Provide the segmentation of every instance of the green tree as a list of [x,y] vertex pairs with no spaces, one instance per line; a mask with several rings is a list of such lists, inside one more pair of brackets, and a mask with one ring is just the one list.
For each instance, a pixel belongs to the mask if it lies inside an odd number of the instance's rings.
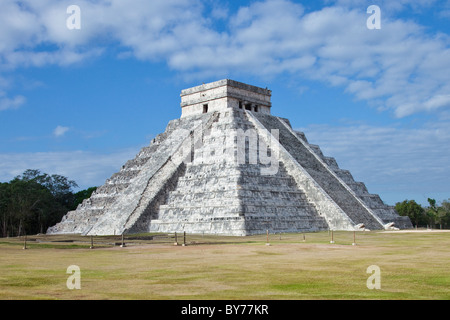
[[8,208],[10,199],[10,187],[9,183],[0,183],[0,212],[1,216],[0,217],[1,221],[0,224],[1,232],[1,236],[4,237],[8,236],[8,227],[11,223],[11,218],[9,214]]
[[38,170],[33,170],[29,169],[9,182],[0,184],[0,216],[1,222],[0,227],[2,236],[10,236],[45,232],[48,227],[55,224],[60,221],[63,215],[74,205],[75,198],[71,188],[78,187],[75,182],[59,175],[49,175]]
[[443,211],[450,212],[450,198],[448,199],[443,201],[442,204],[442,208],[445,210]]
[[441,226],[443,226],[443,228],[447,228],[450,227],[450,199],[446,199],[448,200],[443,200],[441,204],[441,207],[439,207],[439,218]]
[[9,217],[10,225],[10,232],[19,236],[25,233],[35,233],[40,232],[49,216],[53,212],[54,199],[49,190],[35,181],[26,181],[18,179],[13,179],[9,184],[9,200],[7,209],[7,213]]
[[433,228],[435,225],[437,219],[438,221],[438,209],[436,205],[436,200],[431,198],[428,198],[427,200],[429,204],[429,206],[427,210],[426,211],[427,216],[429,217],[430,224]]
[[51,175],[45,174],[47,173],[42,173],[38,170],[34,169],[27,169],[21,176],[17,176],[16,178],[24,181],[34,181],[41,185],[45,187],[50,191],[57,201],[58,201],[63,205],[69,206],[73,203],[74,197],[72,189],[78,187],[75,181],[69,179],[63,176],[55,174]]
[[405,201],[396,203],[395,208],[399,215],[404,216],[408,216],[411,220],[413,224],[417,226],[422,225],[426,225],[427,221],[427,217],[425,216],[425,212],[424,208],[413,200],[403,200]]

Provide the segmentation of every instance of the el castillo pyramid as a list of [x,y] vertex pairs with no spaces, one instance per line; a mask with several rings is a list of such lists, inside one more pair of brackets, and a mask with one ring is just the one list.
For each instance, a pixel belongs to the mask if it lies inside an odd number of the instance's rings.
[[346,230],[404,228],[412,228],[409,218],[400,216],[392,207],[384,204],[378,195],[369,193],[364,183],[355,181],[349,171],[339,168],[334,158],[324,156],[318,146],[309,143],[303,133],[293,130],[288,120],[271,115],[271,91],[232,80],[226,79],[182,90],[181,95],[181,117],[169,122],[165,131],[157,136],[132,159],[127,162],[75,210],[67,213],[59,223],[48,229],[47,234],[115,235],[145,232],[180,232],[231,235],[248,235],[268,232],[307,232],[325,230]]

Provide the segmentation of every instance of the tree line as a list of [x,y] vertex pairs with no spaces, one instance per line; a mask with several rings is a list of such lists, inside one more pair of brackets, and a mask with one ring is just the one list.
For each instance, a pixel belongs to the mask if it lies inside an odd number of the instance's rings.
[[414,226],[421,227],[426,227],[435,228],[446,229],[450,228],[450,199],[442,201],[441,205],[438,205],[435,199],[429,198],[427,199],[429,206],[422,206],[413,200],[406,200],[402,202],[398,202],[395,206],[396,211],[402,216],[408,216]]
[[52,226],[59,222],[67,212],[75,209],[84,199],[89,198],[96,187],[92,187],[85,190],[74,192],[73,189],[78,187],[75,181],[71,180],[63,176],[55,174],[51,175],[32,169],[28,169],[21,174],[10,181],[5,183],[0,183],[0,237],[17,236],[32,234],[45,233],[48,227]]
[[[32,234],[45,233],[48,228],[58,223],[67,212],[75,209],[84,199],[89,198],[96,187],[92,187],[75,193],[73,189],[78,187],[76,182],[60,175],[43,173],[38,170],[28,169],[7,183],[0,183],[0,237],[17,236]],[[395,209],[400,215],[409,217],[414,226],[450,229],[450,199],[442,201],[441,205],[437,204],[435,199],[428,198],[428,206],[424,207],[412,200],[406,200],[395,205]]]

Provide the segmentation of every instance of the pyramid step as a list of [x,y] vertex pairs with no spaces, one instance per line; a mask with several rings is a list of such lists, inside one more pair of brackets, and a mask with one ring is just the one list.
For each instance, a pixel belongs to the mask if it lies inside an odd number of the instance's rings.
[[193,206],[177,207],[173,207],[162,205],[159,212],[159,219],[165,220],[176,219],[176,217],[182,218],[197,217],[203,217],[226,216],[238,216],[242,211],[240,207],[236,206],[235,207],[231,206],[226,207],[222,206],[213,207],[211,206]]
[[[301,167],[305,169],[311,177],[332,199],[347,215],[355,224],[364,223],[368,229],[382,229],[383,226],[378,218],[364,206],[356,196],[347,190],[346,186],[341,183],[330,171],[326,164],[317,158],[318,149],[312,151],[290,130],[277,118],[269,115],[257,114],[253,114],[267,130],[275,129],[279,129],[279,141],[283,146],[293,157]],[[349,171],[346,178],[350,178]]]
[[367,188],[363,182],[358,182],[354,181],[346,184],[358,195],[358,196],[368,194],[368,192]]
[[78,206],[77,210],[80,209],[88,209],[99,208],[103,209],[104,208],[113,202],[114,202],[117,197],[118,196],[111,196],[107,195],[109,196],[97,196],[86,199]]
[[324,156],[319,146],[315,144],[308,144],[311,149],[320,157],[321,157],[323,160]]
[[269,199],[273,201],[278,201],[307,202],[308,200],[306,196],[303,192],[297,191],[268,191],[262,192],[259,190],[241,190],[239,194],[243,201],[248,201],[255,198],[255,201],[262,201],[265,199]]
[[335,158],[331,157],[323,157],[324,162],[332,169],[334,170],[338,170],[339,168],[339,167]]
[[300,131],[295,131],[295,132],[297,136],[298,137],[306,143],[308,143],[305,133]]
[[385,208],[386,206],[386,205],[377,194],[366,194],[358,196],[371,208]]
[[355,181],[349,170],[341,169],[337,169],[339,170],[334,170],[334,171],[339,178],[343,180],[346,184],[350,184],[355,182]]

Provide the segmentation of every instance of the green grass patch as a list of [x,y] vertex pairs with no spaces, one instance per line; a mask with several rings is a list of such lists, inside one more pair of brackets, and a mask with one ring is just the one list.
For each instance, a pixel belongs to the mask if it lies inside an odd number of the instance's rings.
[[[270,246],[266,245],[266,235],[243,237],[231,237],[204,235],[187,235],[187,246],[173,246],[173,239],[164,235],[142,234],[135,238],[126,240],[127,247],[121,248],[115,244],[120,241],[120,236],[94,237],[94,249],[89,249],[90,237],[71,235],[45,236],[29,236],[27,242],[28,250],[22,250],[24,238],[6,238],[0,240],[0,299],[443,299],[450,300],[450,271],[448,267],[450,252],[450,233],[405,233],[372,231],[356,233],[356,246],[352,245],[354,234],[350,232],[333,232],[334,244],[330,244],[331,233],[327,232],[269,235]],[[81,290],[69,290],[66,286],[67,275],[66,270],[69,265],[78,265],[81,271]],[[381,289],[367,289],[366,281],[370,275],[365,271],[369,265],[379,265],[381,272]]]

